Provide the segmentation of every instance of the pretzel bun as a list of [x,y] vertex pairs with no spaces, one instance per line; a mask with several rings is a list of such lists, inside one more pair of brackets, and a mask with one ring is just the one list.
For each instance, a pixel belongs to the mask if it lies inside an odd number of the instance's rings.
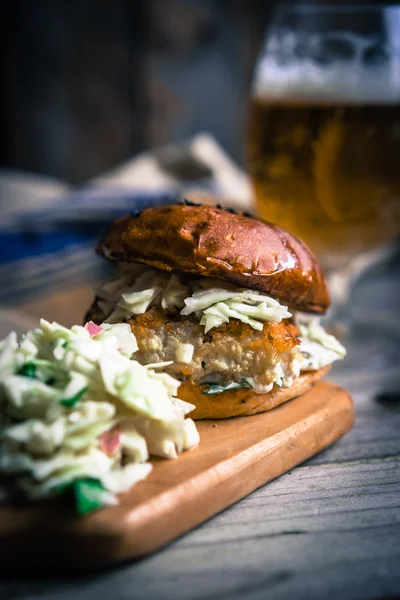
[[97,253],[112,261],[142,263],[155,268],[168,271],[174,270],[223,280],[270,295],[281,302],[301,311],[323,313],[329,306],[329,296],[324,278],[317,260],[306,245],[295,236],[278,226],[258,219],[246,213],[237,213],[233,210],[187,203],[154,207],[118,219],[106,230],[97,247]]
[[179,387],[178,394],[179,398],[196,406],[195,410],[190,413],[190,417],[197,420],[206,419],[221,419],[238,416],[247,416],[270,410],[283,403],[303,394],[308,390],[330,370],[331,364],[316,371],[305,372],[287,388],[280,388],[276,386],[267,394],[257,394],[248,388],[238,388],[215,394],[205,394],[204,390],[208,387],[185,383]]

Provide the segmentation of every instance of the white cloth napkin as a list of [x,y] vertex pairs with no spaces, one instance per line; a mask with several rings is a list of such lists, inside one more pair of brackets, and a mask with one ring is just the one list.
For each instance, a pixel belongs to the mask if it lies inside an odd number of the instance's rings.
[[13,328],[20,333],[35,325],[39,316],[55,319],[69,325],[82,319],[84,306],[90,296],[89,288],[106,275],[107,264],[93,253],[95,244],[103,228],[115,218],[134,210],[161,203],[175,202],[185,197],[251,211],[253,204],[252,189],[246,174],[231,160],[213,138],[207,134],[199,134],[186,143],[160,148],[137,155],[125,163],[75,189],[64,182],[50,178],[8,169],[0,172],[0,338]]

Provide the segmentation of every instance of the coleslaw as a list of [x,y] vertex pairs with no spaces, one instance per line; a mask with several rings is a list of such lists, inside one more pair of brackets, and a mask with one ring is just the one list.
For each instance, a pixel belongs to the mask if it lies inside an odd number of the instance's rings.
[[205,334],[211,329],[229,322],[231,318],[237,319],[257,330],[262,330],[264,321],[277,323],[291,316],[288,308],[269,296],[261,293],[208,278],[188,281],[186,285],[180,283],[176,275],[145,267],[136,278],[138,271],[134,270],[134,278],[130,275],[119,277],[114,281],[103,286],[97,293],[99,306],[106,316],[105,323],[118,323],[122,320],[146,312],[151,306],[159,306],[164,309],[177,310],[184,316],[193,314],[205,328]]
[[58,324],[41,320],[40,328],[31,331],[19,341],[13,331],[0,344],[0,472],[10,477],[16,489],[29,498],[42,498],[72,490],[75,496],[77,510],[82,514],[106,505],[118,503],[117,495],[126,491],[148,475],[152,467],[148,461],[151,454],[172,459],[198,444],[199,436],[194,422],[185,416],[195,407],[177,398],[180,382],[165,373],[156,372],[155,366],[143,366],[131,358],[137,348],[136,340],[128,324],[123,323],[98,326],[93,323],[68,329]]

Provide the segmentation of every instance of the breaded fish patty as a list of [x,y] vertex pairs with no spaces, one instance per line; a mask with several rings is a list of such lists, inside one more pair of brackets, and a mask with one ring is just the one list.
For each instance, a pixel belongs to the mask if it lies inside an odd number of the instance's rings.
[[174,364],[166,368],[167,372],[195,383],[210,374],[218,373],[221,383],[237,381],[247,377],[257,377],[260,383],[269,384],[268,372],[278,361],[284,365],[293,360],[298,342],[296,336],[298,332],[296,327],[287,321],[276,323],[265,322],[261,332],[235,319],[231,319],[229,323],[204,333],[204,328],[194,319],[179,315],[171,316],[154,307],[144,313],[133,318],[128,321],[137,340],[139,349],[134,358],[143,364],[149,364],[174,360]]

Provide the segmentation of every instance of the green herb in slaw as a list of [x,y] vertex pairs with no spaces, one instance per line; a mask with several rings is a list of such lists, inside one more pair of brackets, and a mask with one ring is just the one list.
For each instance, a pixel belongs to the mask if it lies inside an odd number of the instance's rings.
[[246,388],[252,388],[251,384],[247,379],[243,379],[239,382],[232,382],[226,385],[218,384],[217,383],[211,384],[205,389],[201,392],[204,394],[210,395],[224,392],[231,389]]

